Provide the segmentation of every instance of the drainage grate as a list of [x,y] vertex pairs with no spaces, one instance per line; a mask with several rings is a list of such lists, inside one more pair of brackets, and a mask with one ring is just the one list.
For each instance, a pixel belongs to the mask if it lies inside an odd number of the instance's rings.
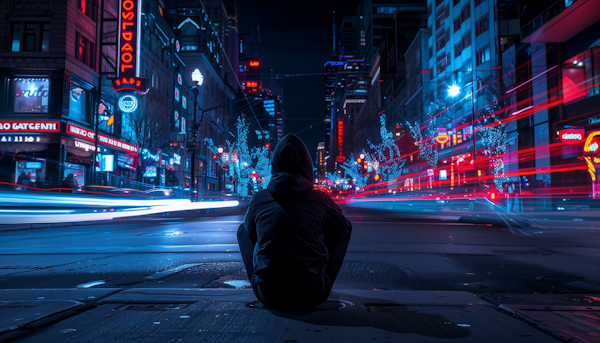
[[187,308],[190,304],[131,304],[129,305],[125,305],[116,309],[119,310],[127,310],[148,311],[157,311],[178,310]]

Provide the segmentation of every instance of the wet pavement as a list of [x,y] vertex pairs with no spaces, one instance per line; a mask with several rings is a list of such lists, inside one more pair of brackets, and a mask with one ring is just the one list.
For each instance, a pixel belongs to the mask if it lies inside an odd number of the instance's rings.
[[[221,316],[234,313],[244,320],[263,321],[277,332],[288,331],[279,321],[249,312],[244,301],[253,298],[239,253],[235,233],[243,215],[191,218],[151,218],[137,222],[0,232],[0,291],[8,289],[0,299],[0,312],[5,314],[19,307],[47,306],[46,301],[60,301],[52,306],[71,306],[57,312],[62,313],[59,321],[20,317],[35,328],[29,331],[17,321],[0,339],[8,335],[21,334],[36,331],[37,340],[55,337],[48,332],[59,332],[61,341],[92,341],[93,334],[78,326],[77,331],[60,332],[69,328],[57,324],[76,318],[98,321],[100,313],[113,314],[102,321],[116,330],[122,327],[120,321],[112,322],[112,317],[125,319],[131,311],[149,312],[150,310],[124,310],[104,302],[107,294],[123,295],[113,303],[121,305],[136,301],[150,305],[158,300],[156,296],[149,300],[138,300],[135,292],[154,290],[163,297],[169,292],[216,291],[246,292],[242,303],[236,298],[240,293],[228,293],[226,303],[199,302],[188,294],[178,296],[177,302],[164,299],[160,303],[178,304],[182,301],[192,304],[190,318],[211,313]],[[537,233],[532,229],[523,233],[498,225],[463,223],[444,214],[403,214],[378,211],[368,212],[354,210],[347,214],[355,227],[346,258],[333,290],[374,292],[381,295],[388,290],[406,292],[417,290],[429,291],[434,301],[436,291],[454,291],[474,295],[514,293],[534,296],[589,295],[600,293],[600,279],[596,267],[600,261],[600,236],[590,221],[569,227],[552,227]],[[313,320],[294,322],[295,336],[279,335],[257,328],[254,333],[241,330],[228,332],[220,323],[198,321],[193,325],[214,326],[213,336],[189,336],[176,322],[177,317],[167,317],[175,326],[164,329],[165,320],[155,319],[163,324],[161,331],[150,325],[145,333],[136,331],[142,341],[149,337],[168,338],[161,334],[168,331],[175,340],[202,337],[202,341],[225,341],[220,337],[239,338],[246,334],[249,341],[261,341],[259,337],[284,341],[311,341],[303,328]],[[335,339],[365,337],[396,339],[415,334],[404,329],[383,328],[401,336],[379,336],[377,327],[347,335],[339,330],[345,323],[324,321],[329,329],[336,328]],[[81,291],[106,290],[102,299],[76,296],[39,299],[48,288],[65,290],[66,294]],[[468,341],[480,336],[445,330],[434,326],[429,329]],[[491,301],[480,311],[510,318],[511,313],[498,311],[496,307],[504,304]],[[111,334],[105,341],[133,341],[133,333]],[[318,325],[307,330],[324,330],[319,316]],[[56,318],[55,312],[45,318]],[[533,336],[518,336],[519,340]],[[539,303],[512,304],[535,305]]]

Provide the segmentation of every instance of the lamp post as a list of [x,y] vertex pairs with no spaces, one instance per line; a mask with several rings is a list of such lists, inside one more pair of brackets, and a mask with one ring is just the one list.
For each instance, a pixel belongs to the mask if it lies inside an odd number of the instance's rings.
[[200,127],[202,122],[203,117],[202,113],[202,109],[200,109],[200,122],[196,122],[198,106],[197,99],[199,92],[198,87],[202,85],[203,81],[203,77],[199,69],[195,69],[192,73],[192,81],[196,84],[192,91],[194,95],[194,114],[192,123],[191,127],[191,131],[194,144],[192,151],[192,155],[191,162],[192,166],[191,173],[191,178],[192,200],[197,200],[197,189],[195,177],[196,159],[195,159],[197,151],[196,150],[196,139],[197,131]]

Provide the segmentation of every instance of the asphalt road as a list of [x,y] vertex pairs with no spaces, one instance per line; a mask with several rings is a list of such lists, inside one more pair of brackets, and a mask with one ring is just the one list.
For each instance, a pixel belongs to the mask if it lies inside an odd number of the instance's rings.
[[[418,215],[380,209],[345,209],[354,229],[344,266],[333,288],[342,289],[458,290],[476,293],[600,293],[600,276],[597,272],[600,261],[600,230],[595,229],[593,222],[554,226],[541,231],[517,232],[506,227],[459,223],[443,213],[427,212]],[[31,288],[151,287],[170,288],[215,287],[248,287],[235,234],[243,215],[222,217],[149,219],[125,224],[110,224],[0,232],[0,289]]]

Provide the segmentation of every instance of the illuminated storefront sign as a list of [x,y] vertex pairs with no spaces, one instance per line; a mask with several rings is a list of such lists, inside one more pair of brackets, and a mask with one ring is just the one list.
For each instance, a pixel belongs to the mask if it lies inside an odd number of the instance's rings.
[[186,122],[185,118],[182,118],[181,121],[181,131],[179,132],[184,133],[186,132]]
[[[128,152],[133,152],[137,153],[138,148],[135,146],[130,144],[98,133],[98,143],[102,144]],[[67,134],[73,135],[82,138],[89,140],[94,141],[95,137],[95,134],[93,130],[86,129],[72,124],[67,124]],[[93,145],[90,149],[93,150]]]
[[26,162],[25,164],[25,168],[28,169],[41,169],[42,167],[42,162]]
[[440,144],[443,144],[449,141],[449,136],[446,129],[442,128],[439,128],[438,130],[438,134],[436,138],[436,142]]
[[176,101],[179,101],[179,90],[176,86],[175,89],[174,94]]
[[145,78],[139,77],[140,67],[140,62],[141,14],[141,0],[120,0],[118,35],[118,43],[117,78],[112,81],[112,85],[115,92],[126,90],[138,91],[145,94],[148,90],[148,86]]
[[60,132],[60,122],[56,121],[0,121],[0,132]]
[[138,106],[138,101],[136,97],[132,95],[128,94],[121,97],[118,102],[119,106],[119,107],[123,112],[130,113],[136,110]]
[[178,73],[177,76],[177,80],[180,85],[182,85],[182,78],[181,74]]
[[175,42],[176,51],[179,52],[180,50],[180,43],[177,39]]
[[39,136],[14,136],[10,135],[12,136],[0,136],[0,142],[5,143],[38,143],[43,141],[41,137]]
[[259,67],[259,61],[251,61],[250,60],[249,65],[252,67]]
[[179,127],[179,113],[178,111],[174,111],[174,116],[175,126],[178,127]]
[[182,105],[183,109],[186,109],[187,107],[187,99],[183,94],[182,97]]
[[9,111],[16,113],[48,113],[49,85],[49,80],[46,78],[16,78],[8,81],[11,83],[9,92],[10,96],[10,102]]
[[[75,147],[82,149],[86,151],[93,151],[94,149],[94,145],[76,140],[74,142]],[[97,151],[100,151],[100,149],[98,146]]]
[[583,128],[575,127],[569,127],[562,130],[558,131],[558,135],[562,142],[566,143],[567,144],[577,144],[584,141],[585,139],[585,131]]

